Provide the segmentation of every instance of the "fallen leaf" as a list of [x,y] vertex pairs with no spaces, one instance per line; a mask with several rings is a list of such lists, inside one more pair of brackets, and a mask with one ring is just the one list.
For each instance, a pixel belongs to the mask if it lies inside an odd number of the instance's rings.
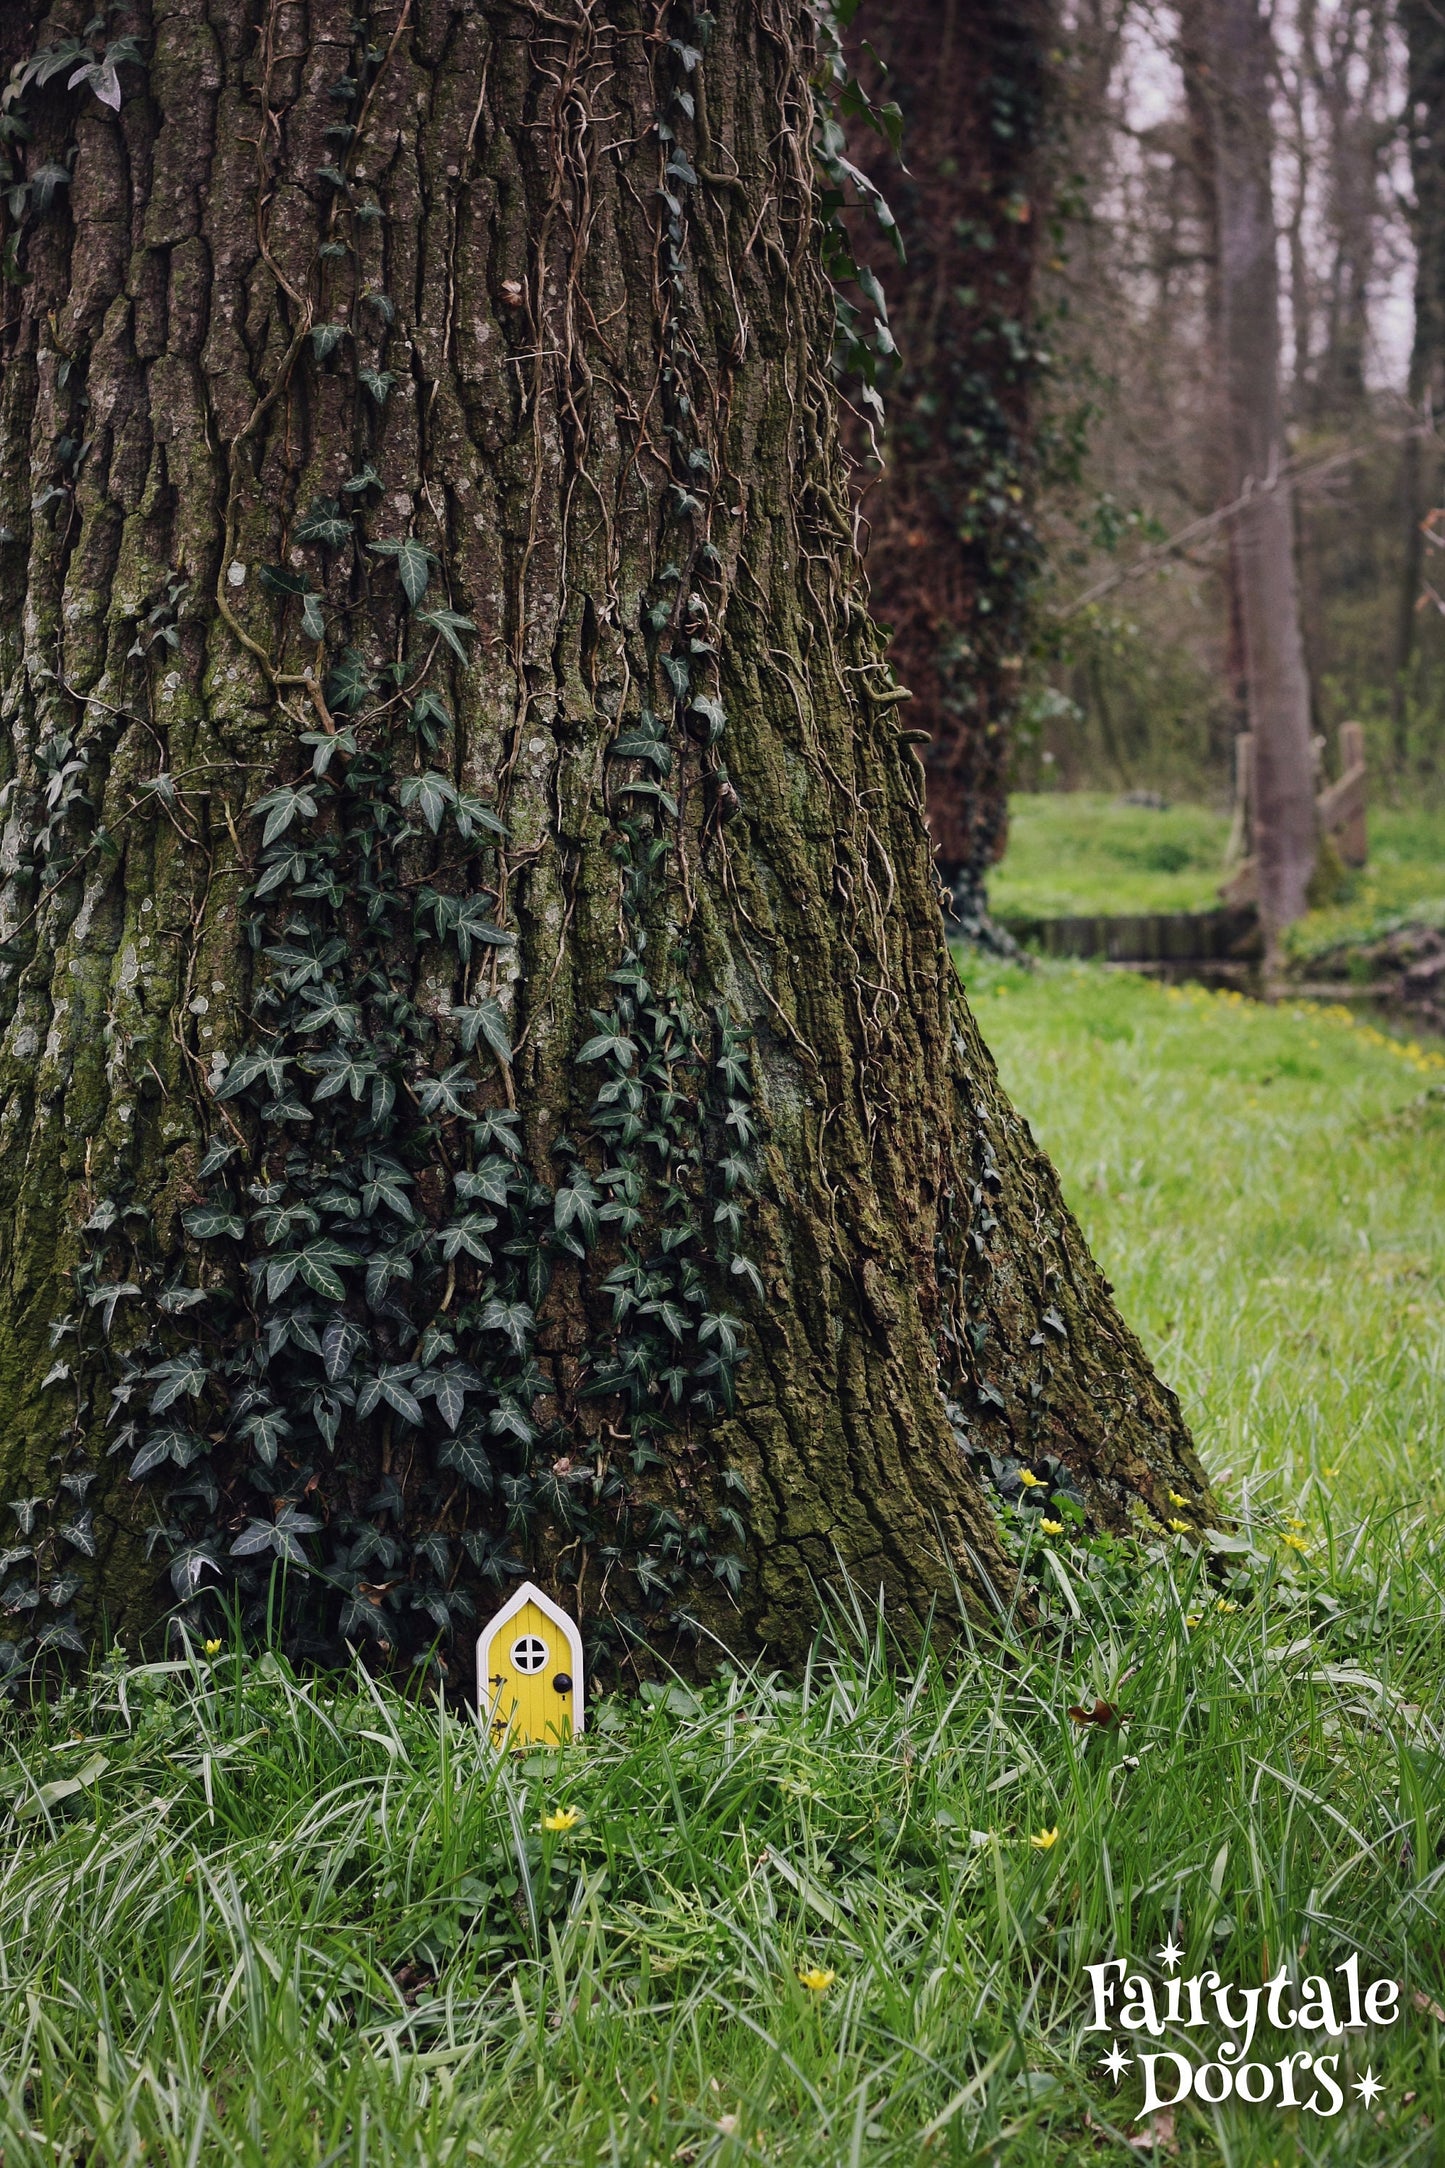
[[1445,2009],[1421,1991],[1415,1991],[1412,1997],[1413,2005],[1417,2012],[1431,2016],[1437,2023],[1445,2025]]
[[1101,1698],[1096,1698],[1091,1710],[1080,1705],[1069,1706],[1067,1713],[1072,1721],[1081,1726],[1091,1724],[1104,1727],[1127,1722],[1127,1713]]
[[1156,2149],[1173,2154],[1178,2151],[1175,2129],[1175,2119],[1172,2107],[1166,2107],[1157,2111],[1149,2128],[1131,2134],[1127,2141],[1130,2147],[1145,2152]]

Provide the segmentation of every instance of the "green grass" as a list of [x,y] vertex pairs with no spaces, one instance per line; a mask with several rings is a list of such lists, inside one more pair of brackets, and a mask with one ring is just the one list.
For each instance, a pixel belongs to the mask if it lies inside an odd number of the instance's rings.
[[[1164,812],[1129,806],[1100,792],[1014,794],[1011,797],[1009,850],[990,882],[990,905],[1002,917],[1137,914],[1211,909],[1216,903],[1229,825],[1226,815],[1192,804],[1170,805]],[[1445,916],[1445,811],[1377,805],[1369,811],[1370,863],[1351,878],[1348,898],[1328,910],[1310,913],[1296,930],[1293,944],[1302,957],[1344,940],[1372,938],[1406,913]]]
[[[1180,1392],[1238,1518],[1233,1548],[1211,1553],[1161,1533],[1132,1546],[1044,1537],[1035,1514],[1016,1524],[1047,1620],[939,1661],[897,1658],[860,1593],[835,1589],[831,1625],[804,1680],[744,1676],[596,1708],[584,1747],[498,1763],[467,1719],[354,1677],[299,1682],[275,1657],[203,1652],[167,1667],[102,1666],[60,1702],[7,1720],[0,1859],[0,2134],[5,2164],[579,2164],[1047,2164],[1128,2161],[1136,2072],[1115,2096],[1087,2023],[1086,1965],[1117,1951],[1145,1961],[1177,1927],[1186,1970],[1257,1984],[1283,1960],[1323,1972],[1358,1948],[1365,1970],[1406,1980],[1400,2023],[1335,2045],[1386,2081],[1384,2099],[1329,2120],[1257,2109],[1180,2109],[1172,2138],[1182,2163],[1434,2163],[1441,2158],[1445,1984],[1445,1589],[1440,1452],[1445,1361],[1445,1109],[1435,1060],[1327,1013],[1261,1010],[1085,970],[976,973],[971,989],[1007,1079],[1051,1150],[1126,1308]],[[1079,1728],[1066,1711],[1100,1695],[1126,1709],[1126,1727]],[[814,1965],[835,1977],[814,1993],[796,1975]]]
[[1199,805],[1179,804],[1160,811],[1126,805],[1102,792],[1013,794],[1007,853],[989,883],[990,905],[999,916],[1042,917],[1202,910],[1215,906],[1228,830],[1228,818]]

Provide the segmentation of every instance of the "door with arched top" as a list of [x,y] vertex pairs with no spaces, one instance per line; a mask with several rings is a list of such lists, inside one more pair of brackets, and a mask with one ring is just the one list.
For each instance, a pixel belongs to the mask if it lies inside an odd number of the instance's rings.
[[573,1735],[576,1686],[572,1674],[572,1657],[567,1637],[536,1603],[530,1600],[493,1624],[485,1641],[482,1684],[488,1696],[492,1737],[498,1744],[505,1738],[516,1744],[562,1740]]

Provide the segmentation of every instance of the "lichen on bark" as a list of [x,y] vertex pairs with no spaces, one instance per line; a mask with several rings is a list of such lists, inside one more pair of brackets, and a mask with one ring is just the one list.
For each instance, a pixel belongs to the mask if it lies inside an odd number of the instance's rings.
[[[808,22],[778,0],[726,0],[715,16],[418,0],[372,8],[152,0],[115,25],[140,41],[118,111],[58,78],[27,90],[26,171],[75,153],[69,186],[20,224],[0,389],[0,714],[6,771],[0,1272],[9,1299],[0,1454],[9,1490],[33,1494],[80,1461],[93,1476],[91,1613],[135,1630],[168,1596],[141,1543],[155,1500],[105,1448],[132,1297],[115,1298],[109,1364],[72,1276],[103,1235],[175,1297],[159,1345],[185,1346],[191,1293],[213,1290],[232,1357],[266,1333],[265,1298],[184,1228],[219,1182],[314,1196],[319,1168],[371,1149],[341,1093],[294,1116],[224,1093],[225,1057],[281,1047],[272,911],[255,809],[313,773],[302,732],[355,729],[310,834],[353,853],[333,806],[405,809],[426,772],[506,825],[480,840],[413,814],[394,844],[395,893],[441,901],[382,940],[399,1104],[424,1106],[435,1074],[466,1071],[467,1115],[410,1113],[399,1138],[418,1243],[408,1311],[352,1282],[321,1307],[412,1367],[444,1326],[479,1372],[490,1360],[486,1267],[441,1258],[479,1116],[513,1114],[528,1210],[545,1221],[532,1428],[488,1495],[446,1475],[446,1427],[388,1407],[315,1438],[302,1420],[269,1463],[243,1445],[220,1398],[202,1399],[224,1533],[305,1509],[313,1558],[371,1514],[401,1558],[390,1594],[356,1596],[394,1622],[400,1575],[455,1626],[472,1534],[515,1546],[514,1561],[560,1590],[619,1660],[803,1651],[836,1566],[876,1586],[909,1632],[961,1585],[982,1608],[1010,1576],[981,1471],[989,1455],[1069,1468],[1099,1521],[1207,1492],[1172,1395],[1154,1379],[980,1042],[945,945],[914,757],[855,565],[817,244]],[[606,1166],[634,1057],[582,1058],[592,1039],[642,1037],[614,973],[644,971],[678,1084],[647,1087],[674,1127],[625,1146],[644,1167],[634,1269],[685,1293],[678,1391],[634,1362],[626,1392],[600,1391],[632,1346],[615,1297],[628,1245],[584,1195],[630,1195]],[[411,539],[463,632],[426,638],[377,542]],[[83,27],[81,7],[7,17],[6,64]],[[442,930],[479,882],[501,934],[479,963]],[[495,999],[511,1056],[466,1055],[454,1010]],[[747,1500],[740,1571],[723,1572],[703,1536]],[[438,750],[404,726],[425,683],[454,719]],[[749,1355],[719,1384],[717,1319],[736,1312]],[[218,1177],[199,1171],[226,1105],[240,1157]],[[380,689],[350,705],[331,691],[351,649]],[[351,894],[330,908],[355,960],[371,938]],[[241,1246],[268,1287],[268,1237],[251,1225]],[[297,539],[343,518],[344,545]],[[293,1033],[295,1088],[314,1076]]]

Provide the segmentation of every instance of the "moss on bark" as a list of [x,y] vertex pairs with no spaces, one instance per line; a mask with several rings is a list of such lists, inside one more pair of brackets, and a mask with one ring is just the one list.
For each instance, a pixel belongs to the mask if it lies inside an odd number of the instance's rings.
[[[482,1095],[520,1110],[527,1162],[546,1179],[561,1132],[586,1139],[596,1080],[576,1061],[624,940],[618,804],[607,748],[647,703],[668,714],[665,655],[696,651],[728,725],[714,745],[677,710],[671,857],[646,902],[649,954],[688,994],[750,1025],[759,1141],[745,1247],[756,1276],[727,1277],[750,1350],[731,1415],[676,1426],[659,1468],[625,1482],[641,1507],[708,1493],[732,1469],[752,1497],[742,1586],[699,1575],[690,1610],[731,1648],[797,1657],[839,1559],[908,1620],[1008,1572],[978,1468],[985,1448],[1068,1463],[1101,1520],[1206,1491],[1176,1404],[1117,1315],[1040,1152],[1001,1092],[947,954],[913,756],[860,588],[826,355],[830,299],[818,268],[808,41],[798,15],[767,0],[724,0],[712,30],[631,10],[441,4],[371,10],[375,52],[337,225],[333,86],[353,45],[352,7],[151,0],[126,21],[144,43],[117,113],[57,79],[28,93],[30,167],[75,153],[71,186],[20,231],[0,393],[0,748],[6,771],[0,1077],[0,1275],[8,1300],[0,1372],[0,1462],[10,1489],[35,1489],[75,1428],[98,1456],[105,1392],[69,1279],[102,1193],[151,1214],[161,1252],[181,1263],[215,1061],[264,1035],[263,978],[241,935],[261,795],[304,768],[294,743],[307,645],[258,577],[263,565],[310,567],[341,636],[381,658],[398,642],[396,590],[361,546],[308,557],[291,533],[313,495],[339,499],[363,458],[383,477],[363,532],[420,537],[476,633],[466,670],[440,655],[455,716],[451,778],[506,814],[494,871],[496,919],[516,937],[487,967],[517,1048],[509,1074],[477,1069]],[[610,1240],[555,1276],[538,1334],[555,1454],[608,1419],[578,1392],[609,1331]],[[152,1507],[116,1461],[96,1459],[97,1603],[131,1628],[166,1594],[137,1548]],[[526,1562],[593,1620],[620,1600],[603,1561],[542,1526]],[[413,1001],[446,1033],[456,962],[420,938],[402,961]],[[82,26],[81,6],[9,11],[7,60]],[[70,1314],[69,1379],[50,1385],[49,1321]],[[356,371],[386,359],[394,380],[383,405],[360,398]],[[445,852],[418,838],[414,878],[446,882]],[[68,746],[75,794],[56,811],[56,755]],[[316,324],[343,327],[335,353],[317,353]]]

